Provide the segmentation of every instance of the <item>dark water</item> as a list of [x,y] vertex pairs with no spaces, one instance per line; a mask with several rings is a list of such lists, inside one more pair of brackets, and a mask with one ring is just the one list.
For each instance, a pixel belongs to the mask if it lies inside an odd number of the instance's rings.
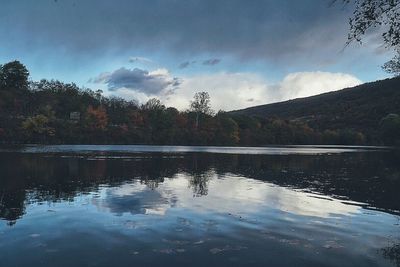
[[226,148],[89,146],[4,148],[0,150],[0,266],[256,266],[400,266],[400,156],[398,152],[386,149],[340,147]]

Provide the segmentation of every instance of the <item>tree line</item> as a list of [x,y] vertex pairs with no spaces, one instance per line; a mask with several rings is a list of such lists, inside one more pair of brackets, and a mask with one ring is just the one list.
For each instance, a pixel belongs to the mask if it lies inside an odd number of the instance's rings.
[[[353,130],[350,126],[345,129],[314,129],[304,122],[273,117],[235,115],[222,111],[214,112],[211,108],[211,101],[208,92],[197,92],[186,110],[180,111],[173,107],[166,107],[159,99],[153,98],[142,104],[135,101],[127,101],[118,97],[105,97],[100,90],[96,91],[79,87],[73,83],[65,83],[55,80],[29,81],[29,71],[18,61],[13,61],[0,66],[0,143],[82,144],[146,144],[169,145],[225,145],[256,146],[274,144],[367,144],[368,140],[363,132]],[[381,121],[382,136],[380,143],[395,144],[399,142],[400,130],[400,116],[391,113]]]

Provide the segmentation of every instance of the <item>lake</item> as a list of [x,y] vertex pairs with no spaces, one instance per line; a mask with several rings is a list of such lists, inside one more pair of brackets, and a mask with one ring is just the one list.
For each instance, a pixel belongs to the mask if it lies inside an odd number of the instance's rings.
[[249,148],[207,147],[109,146],[16,146],[0,148],[0,266],[267,266],[400,266],[400,153],[389,148],[373,147],[320,146],[304,146]]

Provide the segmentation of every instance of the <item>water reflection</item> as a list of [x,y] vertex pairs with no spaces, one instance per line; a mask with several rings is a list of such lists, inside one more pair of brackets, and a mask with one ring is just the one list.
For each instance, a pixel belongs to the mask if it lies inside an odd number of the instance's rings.
[[165,146],[143,145],[48,145],[44,146],[40,145],[27,145],[23,146],[0,147],[0,152],[19,150],[19,152],[30,153],[92,153],[96,152],[119,153],[188,153],[188,152],[225,154],[229,154],[276,155],[300,155],[314,155],[330,153],[330,154],[337,153],[354,152],[355,150],[360,152],[373,151],[377,151],[387,149],[387,147],[369,146],[349,146],[327,145],[313,145],[291,146],[250,147],[239,147],[197,146]]
[[153,214],[164,215],[167,209],[174,206],[177,200],[176,196],[172,197],[166,197],[164,192],[152,189],[149,187],[138,182],[132,182],[132,183],[109,189],[103,190],[103,197],[93,199],[92,203],[102,210],[106,210],[119,216],[123,215],[125,212],[133,215],[138,214]]
[[393,262],[396,266],[400,266],[400,243],[398,244],[395,243],[391,245],[387,247],[386,247],[382,250],[383,254],[384,257],[387,258]]
[[[152,190],[173,183],[172,187],[182,183],[184,190],[191,190],[193,196],[204,196],[209,194],[210,186],[220,194],[230,194],[231,190],[240,189],[225,198],[240,199],[241,195],[247,200],[253,196],[261,193],[270,196],[268,200],[258,195],[261,201],[272,201],[281,197],[280,203],[286,202],[293,206],[303,202],[292,199],[287,195],[299,195],[299,193],[288,189],[300,189],[305,192],[322,194],[326,200],[323,205],[338,205],[328,197],[363,203],[368,207],[396,213],[400,210],[400,197],[398,193],[400,186],[400,166],[398,157],[391,153],[369,153],[330,155],[306,156],[289,155],[284,156],[194,154],[180,154],[176,155],[160,154],[116,155],[74,155],[2,153],[0,157],[0,172],[2,176],[0,180],[0,217],[11,222],[21,218],[28,203],[36,201],[72,201],[76,195],[98,190],[100,186],[105,184],[113,188],[135,179],[140,182],[134,183],[134,189],[145,195],[147,190],[152,194],[158,194]],[[315,194],[313,198],[307,197],[309,203],[319,198]],[[353,211],[357,206],[352,205],[345,205]],[[246,179],[240,179],[240,177],[251,178],[256,182]],[[145,196],[154,199],[160,196]],[[269,190],[272,185],[280,186]],[[222,180],[223,176],[231,179]]]
[[[359,213],[360,206],[346,204],[334,199],[300,191],[296,191],[251,179],[245,179],[234,176],[222,177],[214,172],[206,172],[208,173],[188,178],[187,174],[178,174],[172,178],[167,178],[156,189],[151,189],[138,182],[133,182],[110,189],[106,189],[102,191],[103,198],[94,199],[93,203],[101,209],[105,209],[117,215],[125,213],[136,214],[154,214],[165,215],[168,209],[174,207],[190,209],[196,212],[207,212],[236,214],[241,212],[246,214],[262,212],[266,207],[299,215],[320,217],[324,218],[329,217]],[[192,188],[194,193],[189,192],[187,188]],[[193,201],[193,197],[199,197],[203,197]]]
[[[131,255],[135,256],[135,263],[165,266],[176,265],[176,258],[162,258],[179,254],[180,264],[231,266],[263,266],[270,263],[279,266],[292,266],[304,261],[304,266],[391,266],[399,264],[400,165],[397,152],[381,152],[305,155],[266,155],[183,153],[29,153],[7,152],[0,153],[0,216],[9,226],[0,226],[0,247],[5,254],[0,253],[0,261],[9,262],[9,266],[22,265],[24,260],[11,255],[17,251],[28,254],[26,261],[40,262],[44,259],[54,259],[41,266],[91,265],[86,260],[96,261],[98,266],[106,266],[110,262],[129,267]],[[72,254],[75,261],[66,261],[60,257],[52,258],[47,255],[58,251]],[[82,250],[107,252],[79,257]],[[154,264],[154,254],[161,260]],[[81,240],[78,248],[74,239]],[[282,260],[281,254],[291,255]],[[36,254],[43,258],[37,259]]]

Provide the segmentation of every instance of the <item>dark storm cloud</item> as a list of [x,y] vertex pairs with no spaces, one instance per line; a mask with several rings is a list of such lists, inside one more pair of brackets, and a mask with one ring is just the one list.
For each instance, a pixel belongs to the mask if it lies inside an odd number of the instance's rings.
[[209,59],[202,62],[203,65],[212,66],[219,64],[221,61],[220,59],[213,58],[215,59]]
[[95,78],[90,80],[89,82],[96,83],[105,83],[110,91],[115,91],[124,88],[144,93],[147,95],[155,95],[159,94],[163,92],[166,93],[177,88],[180,84],[179,79],[170,77],[168,73],[154,73],[144,70],[137,68],[131,70],[125,68],[121,68],[109,73],[104,73]]
[[2,1],[0,12],[0,37],[4,47],[19,47],[26,50],[49,49],[77,58],[97,56],[112,52],[116,53],[140,49],[144,51],[166,51],[174,55],[190,55],[207,53],[225,55],[244,60],[258,59],[265,60],[273,59],[278,60],[285,59],[293,61],[294,57],[306,57],[324,55],[333,46],[340,50],[346,38],[348,12],[343,11],[340,7],[329,7],[330,0],[304,0],[300,1],[288,0],[254,0],[250,1],[236,0],[117,0],[113,1],[103,0],[62,1],[40,0],[36,1],[21,0],[19,1]]

